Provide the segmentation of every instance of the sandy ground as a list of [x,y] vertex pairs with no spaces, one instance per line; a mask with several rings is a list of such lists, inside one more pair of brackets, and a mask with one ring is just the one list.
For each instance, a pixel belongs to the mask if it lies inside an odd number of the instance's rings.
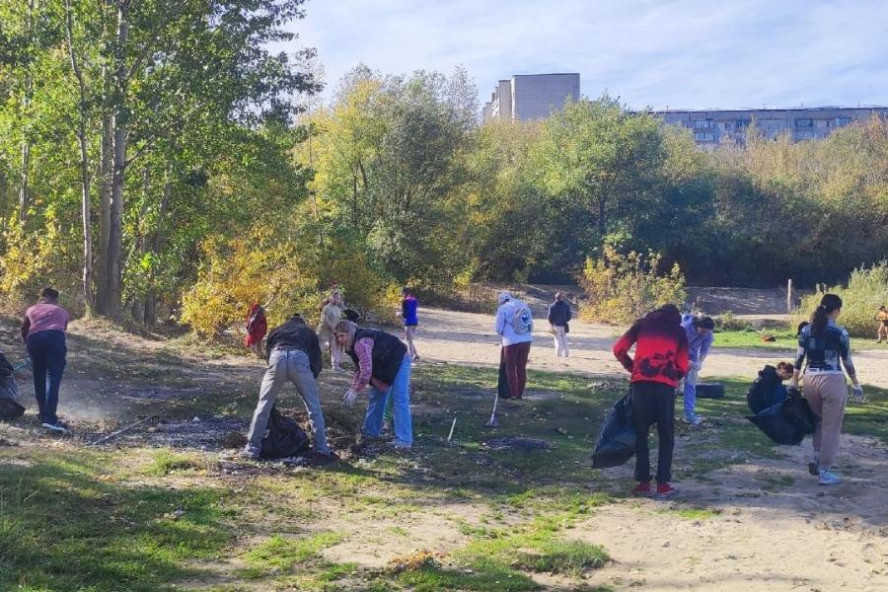
[[[421,324],[416,336],[416,344],[422,360],[481,366],[496,366],[499,362],[499,340],[493,329],[493,315],[447,311],[438,309],[422,309]],[[545,330],[546,321],[537,317],[534,346],[531,351],[529,369],[577,373],[588,375],[626,375],[621,365],[616,362],[611,351],[619,328],[571,320],[569,340],[570,358],[556,358],[552,338]],[[762,366],[782,361],[792,361],[793,351],[754,349],[728,349],[714,348],[707,359],[701,374],[702,379],[709,377],[736,377],[754,379]],[[853,359],[862,383],[888,389],[888,346],[883,350],[868,350],[855,353]]]

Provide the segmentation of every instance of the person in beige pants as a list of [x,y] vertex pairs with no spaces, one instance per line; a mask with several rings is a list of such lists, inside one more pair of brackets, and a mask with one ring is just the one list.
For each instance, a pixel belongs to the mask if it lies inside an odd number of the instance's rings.
[[850,354],[850,343],[848,332],[835,322],[842,309],[842,299],[834,294],[826,294],[812,316],[811,323],[800,330],[798,338],[799,347],[789,388],[797,388],[803,363],[807,358],[807,368],[804,375],[804,396],[819,421],[813,437],[814,456],[808,467],[812,475],[817,476],[820,485],[833,485],[841,482],[841,476],[832,469],[838,453],[842,425],[847,398],[847,389],[844,373],[847,373],[853,384],[852,390],[855,401],[863,401],[863,395]]

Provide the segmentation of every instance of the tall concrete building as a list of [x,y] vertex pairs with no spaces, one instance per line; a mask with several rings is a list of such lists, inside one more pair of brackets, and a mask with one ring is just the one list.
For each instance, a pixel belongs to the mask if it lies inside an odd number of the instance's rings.
[[888,118],[888,107],[847,108],[829,107],[820,108],[694,111],[674,110],[654,112],[668,124],[684,126],[692,130],[696,144],[703,146],[713,146],[725,140],[740,143],[744,142],[749,126],[754,124],[760,133],[767,138],[774,139],[786,133],[794,141],[824,138],[834,130],[874,115]]
[[514,75],[508,80],[499,81],[490,101],[484,105],[482,113],[483,121],[497,120],[522,121],[545,118],[554,110],[562,109],[567,99],[578,100],[580,95],[580,75],[576,73],[557,74]]

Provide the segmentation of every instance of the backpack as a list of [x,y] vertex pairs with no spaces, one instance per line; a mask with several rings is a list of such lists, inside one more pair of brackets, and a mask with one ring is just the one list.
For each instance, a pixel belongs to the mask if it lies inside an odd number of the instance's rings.
[[260,458],[265,459],[277,459],[297,456],[309,448],[309,437],[295,420],[282,416],[274,406],[270,415],[268,432],[263,439],[261,447]]
[[533,328],[533,319],[532,312],[526,304],[520,301],[513,301],[513,305],[514,313],[512,319],[512,326],[515,334],[522,335],[530,333]]

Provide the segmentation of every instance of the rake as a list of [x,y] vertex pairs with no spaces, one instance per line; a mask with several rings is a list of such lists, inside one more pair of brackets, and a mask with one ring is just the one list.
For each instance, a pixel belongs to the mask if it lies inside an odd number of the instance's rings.
[[497,419],[496,413],[499,396],[498,389],[495,395],[495,399],[493,409],[490,418],[484,425],[484,427],[492,428],[500,426]]

